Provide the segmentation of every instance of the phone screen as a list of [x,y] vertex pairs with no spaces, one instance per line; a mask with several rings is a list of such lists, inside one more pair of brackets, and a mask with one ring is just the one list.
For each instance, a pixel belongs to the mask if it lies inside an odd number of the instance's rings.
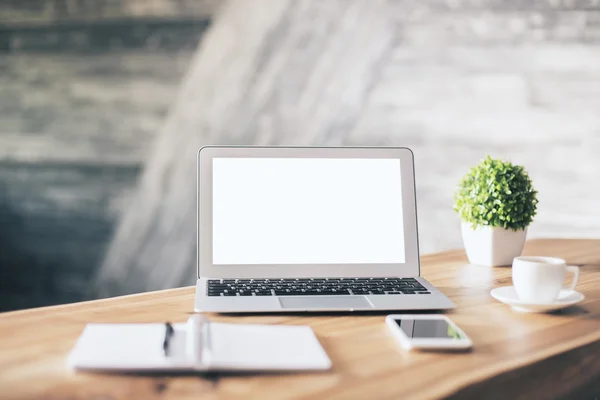
[[457,331],[444,319],[396,319],[395,322],[405,334],[409,338],[414,338],[416,339],[425,338],[436,339],[434,338],[445,339],[463,339],[464,337]]

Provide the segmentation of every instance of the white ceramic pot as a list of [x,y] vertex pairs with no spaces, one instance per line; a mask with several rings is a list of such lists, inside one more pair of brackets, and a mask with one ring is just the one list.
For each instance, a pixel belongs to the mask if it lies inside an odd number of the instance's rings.
[[525,242],[527,229],[516,231],[509,230],[502,228],[494,228],[487,226],[481,226],[474,229],[469,223],[461,222],[461,229],[464,246],[470,263],[485,266],[498,266],[511,265],[514,257],[520,256]]

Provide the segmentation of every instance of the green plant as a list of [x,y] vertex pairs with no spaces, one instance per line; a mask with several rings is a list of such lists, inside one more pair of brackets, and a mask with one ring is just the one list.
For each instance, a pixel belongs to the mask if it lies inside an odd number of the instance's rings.
[[462,178],[454,195],[455,203],[454,208],[464,222],[471,223],[472,227],[483,226],[500,227],[516,231],[526,228],[532,221],[537,209],[537,192],[534,188],[531,180],[523,167],[488,156],[475,166]]

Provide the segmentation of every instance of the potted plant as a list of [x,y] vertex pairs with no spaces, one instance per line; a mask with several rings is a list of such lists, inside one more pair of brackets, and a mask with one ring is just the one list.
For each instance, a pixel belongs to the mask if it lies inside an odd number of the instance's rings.
[[488,266],[511,265],[513,258],[521,254],[526,237],[527,227],[532,221],[537,209],[537,192],[532,185],[532,181],[523,167],[488,156],[470,170],[460,181],[454,196],[455,202],[454,209],[462,219],[461,228],[464,246],[470,263]]

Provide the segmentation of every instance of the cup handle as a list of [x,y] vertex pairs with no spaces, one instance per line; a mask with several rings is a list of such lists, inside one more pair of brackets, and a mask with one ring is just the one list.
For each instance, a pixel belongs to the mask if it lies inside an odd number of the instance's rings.
[[579,268],[575,266],[567,266],[566,269],[567,272],[573,273],[573,279],[571,284],[569,285],[568,290],[575,290],[575,288],[578,282],[579,276]]

